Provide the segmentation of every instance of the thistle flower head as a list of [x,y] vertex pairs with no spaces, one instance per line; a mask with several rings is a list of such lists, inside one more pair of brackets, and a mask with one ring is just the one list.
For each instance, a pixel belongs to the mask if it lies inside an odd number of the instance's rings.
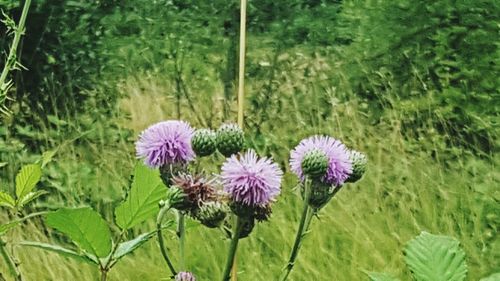
[[352,173],[347,180],[347,182],[355,182],[362,178],[366,170],[368,160],[365,154],[362,153],[354,150],[350,150],[349,155],[350,159],[352,162]]
[[244,145],[244,135],[243,130],[236,124],[232,123],[228,123],[222,125],[217,131],[217,148],[224,156],[228,157],[239,152],[243,149]]
[[194,275],[190,272],[179,272],[175,277],[175,281],[196,281],[196,279]]
[[334,138],[327,136],[313,136],[303,140],[292,150],[290,162],[291,169],[302,181],[305,180],[305,174],[302,167],[305,156],[310,152],[314,150],[319,150],[323,152],[328,159],[328,166],[325,174],[321,179],[323,183],[339,186],[344,183],[352,172],[352,164],[349,158],[349,155],[344,144]]
[[192,138],[192,147],[197,156],[201,157],[210,155],[215,152],[217,148],[216,145],[217,144],[216,137],[216,133],[210,129],[200,129],[196,130]]
[[174,205],[175,208],[181,210],[193,210],[199,208],[205,202],[212,200],[215,196],[215,189],[208,180],[203,177],[199,175],[195,176],[188,174],[180,174],[172,178],[173,186],[181,190],[185,196],[183,201],[179,204]]
[[249,150],[244,154],[240,154],[239,159],[234,155],[226,160],[222,167],[221,177],[225,192],[228,193],[233,202],[249,206],[264,205],[269,203],[274,200],[276,196],[280,194],[281,178],[283,173],[277,164],[266,158],[259,158],[253,150]]
[[136,143],[136,153],[138,158],[143,158],[145,164],[153,168],[157,168],[161,166],[169,164],[184,163],[191,161],[194,157],[194,153],[191,147],[191,141],[193,130],[187,122],[174,120],[170,120],[155,124],[149,127],[141,133],[139,139]]

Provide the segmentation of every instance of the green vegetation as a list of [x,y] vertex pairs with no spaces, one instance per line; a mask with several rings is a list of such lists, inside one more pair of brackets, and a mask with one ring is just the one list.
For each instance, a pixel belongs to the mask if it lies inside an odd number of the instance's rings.
[[[311,224],[311,232],[304,240],[298,260],[288,280],[370,280],[366,272],[385,278],[412,279],[403,254],[406,243],[423,231],[456,238],[465,254],[468,280],[494,280],[500,270],[498,229],[500,224],[499,164],[500,98],[498,24],[500,20],[500,2],[492,0],[468,1],[417,1],[253,0],[249,2],[245,118],[246,143],[261,154],[271,156],[288,172],[289,151],[303,138],[316,133],[329,134],[366,153],[369,160],[365,178],[342,189]],[[95,265],[27,246],[60,245],[71,250],[76,248],[61,232],[85,249],[77,239],[60,228],[55,217],[50,224],[38,216],[23,220],[28,214],[65,207],[98,212],[109,231],[110,241],[129,241],[156,228],[153,219],[124,220],[124,213],[135,207],[123,199],[134,195],[131,175],[136,163],[134,145],[139,132],[156,121],[183,118],[196,127],[217,127],[224,122],[236,120],[236,84],[238,37],[238,1],[117,0],[89,1],[45,0],[32,2],[17,57],[22,67],[9,73],[6,81],[13,81],[4,104],[9,113],[0,117],[0,196],[17,194],[0,205],[15,205],[35,186],[30,184],[19,195],[15,177],[24,165],[37,162],[43,167],[37,189],[48,193],[20,209],[1,207],[0,225],[20,220],[16,227],[1,235],[8,252],[18,264],[25,280],[97,280],[100,274]],[[276,280],[288,258],[302,210],[299,191],[291,189],[298,179],[287,172],[283,189],[269,222],[258,225],[250,237],[240,241],[237,260],[238,280]],[[203,228],[186,218],[186,260],[201,281],[221,279],[228,245],[221,247],[225,234],[215,229]],[[155,242],[144,240],[144,245],[117,263],[109,273],[108,280],[167,280],[169,272]],[[24,2],[0,0],[0,8],[18,23]],[[175,230],[167,226],[164,232],[166,245],[176,258],[177,244]],[[2,24],[0,45],[7,53],[14,38]],[[11,280],[8,266],[1,262],[0,279]],[[108,244],[98,250],[108,253]]]

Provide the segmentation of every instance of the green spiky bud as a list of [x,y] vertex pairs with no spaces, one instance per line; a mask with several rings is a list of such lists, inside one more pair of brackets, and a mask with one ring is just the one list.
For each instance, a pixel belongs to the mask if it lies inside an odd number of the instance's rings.
[[194,218],[198,220],[204,225],[210,228],[215,228],[220,226],[226,217],[226,216],[229,211],[228,206],[216,201],[209,202],[205,202],[199,209],[195,210],[192,214]]
[[326,174],[328,166],[328,158],[324,152],[318,149],[314,149],[306,153],[301,163],[302,169],[304,174],[313,178],[321,178]]
[[368,162],[366,155],[360,152],[353,150],[351,150],[349,156],[352,163],[352,172],[346,182],[355,182],[361,179],[364,174],[366,170],[367,164],[367,160]]
[[244,147],[244,134],[242,129],[237,125],[233,123],[228,123],[222,125],[217,131],[217,148],[224,156],[228,157],[241,151]]
[[204,157],[212,154],[216,151],[217,147],[217,135],[213,130],[209,129],[198,129],[193,135],[191,142],[193,151],[195,152],[197,156]]
[[177,206],[182,205],[184,201],[186,196],[181,189],[174,186],[174,187],[168,189],[167,192],[166,199],[160,201],[159,205],[162,207],[168,204],[170,206],[174,208]]

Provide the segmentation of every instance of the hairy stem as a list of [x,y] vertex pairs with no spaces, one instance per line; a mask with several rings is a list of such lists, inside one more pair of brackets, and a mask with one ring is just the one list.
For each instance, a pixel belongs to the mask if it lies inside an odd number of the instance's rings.
[[158,245],[159,243],[160,250],[163,257],[167,264],[172,275],[175,276],[177,273],[168,255],[164,242],[162,232],[162,222],[164,218],[164,217],[170,208],[169,204],[167,204],[161,208],[159,213],[158,214],[156,222]]
[[306,179],[305,185],[305,189],[304,204],[301,218],[293,247],[290,256],[289,260],[283,271],[279,280],[281,281],[285,281],[288,277],[293,268],[296,259],[303,239],[308,229],[313,216],[314,212],[309,205],[309,199],[311,194],[311,190],[310,182]]
[[226,281],[230,280],[231,275],[231,271],[235,257],[236,252],[239,240],[240,234],[243,228],[244,223],[240,217],[236,217],[236,224],[235,231],[233,232],[230,246],[226,263],[223,275],[223,277],[222,281]]
[[12,257],[10,256],[5,247],[6,247],[6,243],[1,239],[0,240],[0,254],[3,258],[4,259],[11,274],[13,276],[16,281],[22,281],[22,276],[17,264],[16,263]]
[[182,271],[186,269],[185,264],[185,216],[182,212],[178,211],[178,217],[177,234],[179,241],[179,256],[180,270]]

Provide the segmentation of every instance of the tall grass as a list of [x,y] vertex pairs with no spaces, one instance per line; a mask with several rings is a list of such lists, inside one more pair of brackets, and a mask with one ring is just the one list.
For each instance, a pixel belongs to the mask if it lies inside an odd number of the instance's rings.
[[[272,155],[286,170],[289,150],[303,137],[316,133],[330,134],[343,140],[349,145],[367,153],[370,160],[368,171],[363,180],[342,190],[313,223],[290,280],[366,280],[363,270],[389,272],[405,281],[410,279],[403,260],[402,249],[406,242],[423,230],[433,233],[454,236],[463,244],[469,266],[469,280],[476,280],[491,273],[500,266],[498,256],[500,249],[496,233],[499,222],[498,193],[495,189],[500,179],[496,166],[499,157],[484,160],[460,151],[452,153],[439,147],[438,139],[413,139],[403,131],[400,117],[395,111],[381,122],[374,124],[366,111],[366,104],[351,93],[340,69],[321,58],[296,55],[291,52],[282,55],[279,62],[287,68],[287,72],[280,72],[275,78],[281,84],[266,98],[268,109],[258,104],[265,79],[249,80],[247,116],[249,144],[262,153]],[[67,185],[61,192],[71,198],[57,198],[67,205],[93,204],[111,220],[110,205],[120,199],[127,184],[133,161],[133,137],[117,145],[83,145],[87,151],[80,151],[82,145],[76,145],[60,153],[58,164],[63,171],[67,170]],[[270,222],[259,224],[249,238],[242,240],[238,254],[239,280],[272,280],[277,278],[293,241],[300,213],[299,194],[293,189],[297,179],[288,173]],[[128,95],[120,104],[125,117],[119,121],[120,126],[130,129],[136,134],[153,122],[177,117],[175,87],[168,75],[143,73],[123,78],[116,88]],[[206,229],[188,221],[187,240],[187,261],[200,280],[217,280],[220,276],[228,242],[220,231]],[[91,267],[53,254],[25,248],[15,247],[26,280],[95,280],[98,274]],[[190,79],[190,87],[195,88],[192,101],[181,99],[181,117],[198,126],[196,113],[208,124],[216,126],[223,121],[223,85],[210,75],[204,80]],[[167,280],[168,273],[155,243],[151,242],[120,263],[110,275],[110,280]],[[62,238],[52,232],[44,233],[42,221],[34,221],[11,233],[7,238],[13,242],[25,239],[45,241]],[[82,178],[76,178],[82,163],[99,166],[98,174],[83,173]],[[167,240],[175,257],[176,241],[172,230]],[[304,75],[305,69],[316,74],[311,76]],[[326,75],[332,72],[339,71],[333,78]],[[153,229],[150,222],[141,228]]]

